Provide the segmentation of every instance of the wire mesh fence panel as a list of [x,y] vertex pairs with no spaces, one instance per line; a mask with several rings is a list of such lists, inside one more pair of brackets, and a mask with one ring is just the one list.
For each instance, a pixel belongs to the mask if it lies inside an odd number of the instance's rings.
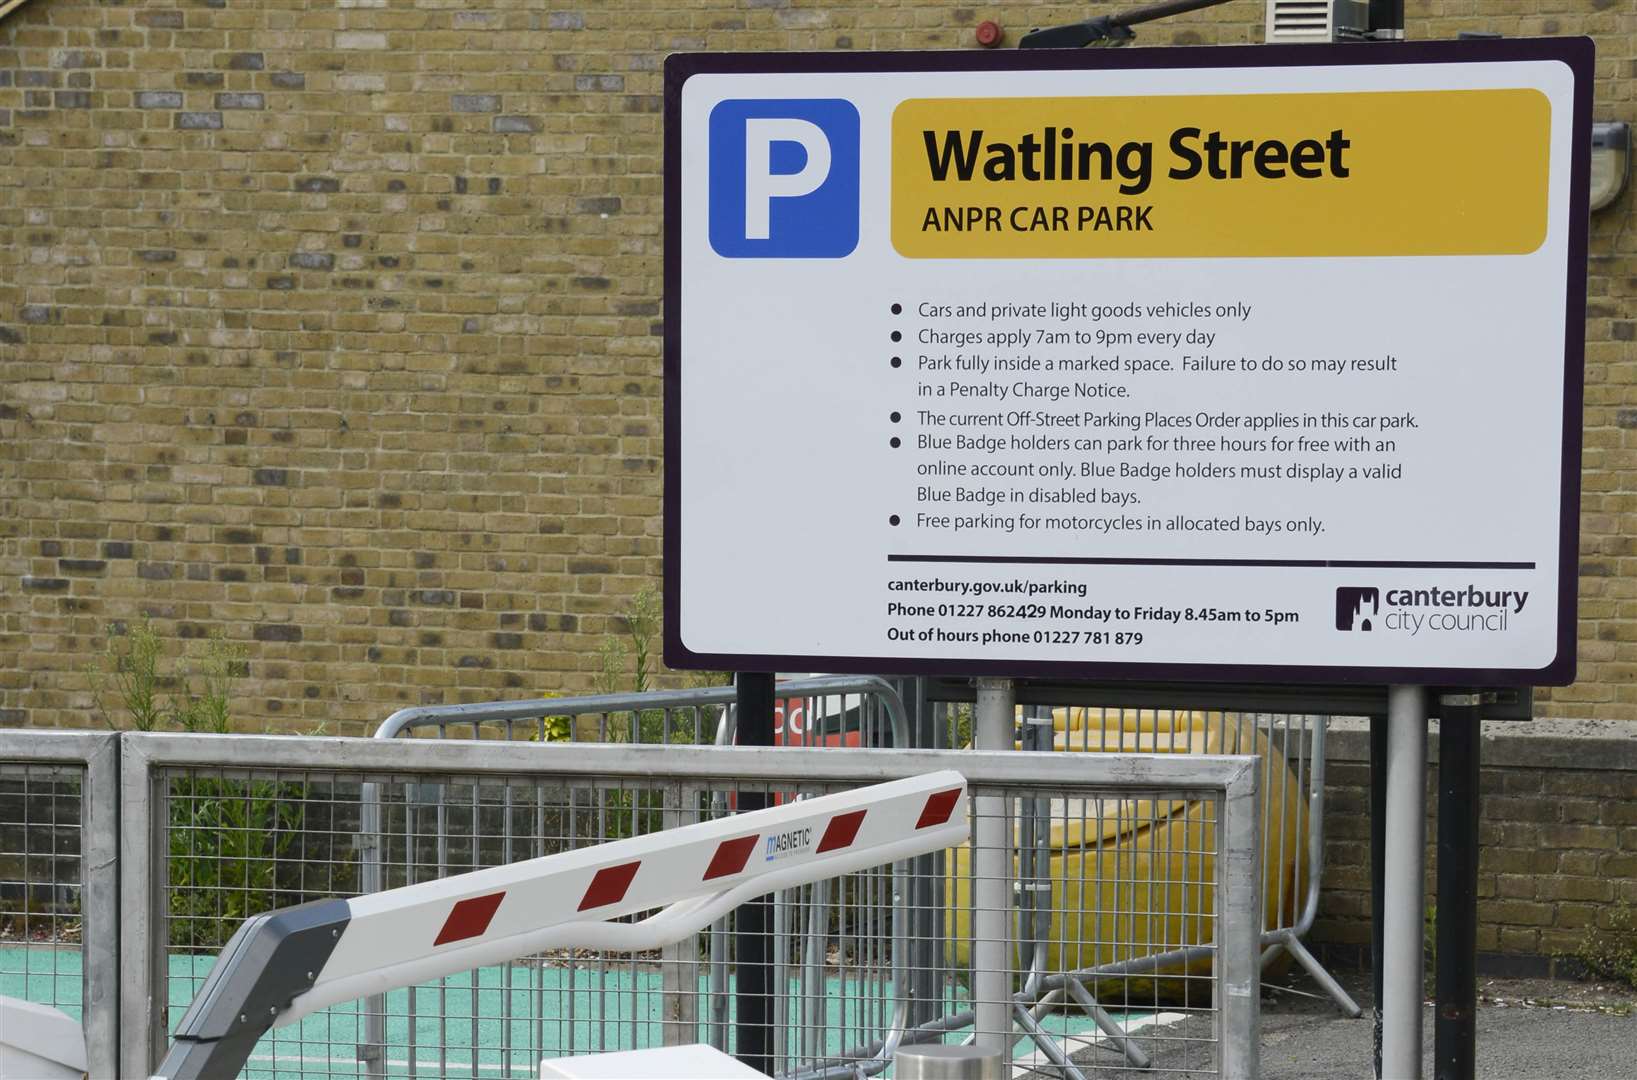
[[[698,1042],[741,1053],[749,1016],[761,1015],[775,1072],[792,1078],[883,1072],[903,1041],[988,1041],[1007,1048],[1021,1075],[1099,1075],[1151,1056],[1159,1067],[1213,1074],[1216,1036],[1212,1010],[1217,803],[1201,792],[975,785],[973,841],[961,848],[776,892],[763,903],[759,973],[742,965],[745,907],[674,949],[631,955],[564,948],[330,1009],[266,1036],[243,1075],[257,1077],[533,1076],[544,1057]],[[815,782],[685,782],[658,776],[597,779],[528,775],[384,775],[316,770],[168,767],[157,773],[163,828],[164,981],[172,1031],[225,939],[246,915],[317,898],[357,893],[360,845],[376,844],[385,889],[567,851],[856,786]],[[808,834],[771,842],[753,857],[773,862],[809,851],[821,839]]]
[[[158,771],[151,780],[159,840],[152,864],[157,924],[154,931],[160,985],[153,996],[166,1034],[174,1031],[225,943],[249,916],[325,897],[355,895],[360,892],[355,849],[360,827],[363,783],[360,777],[310,770],[191,768]],[[246,1075],[263,1077],[355,1075],[361,1032],[355,1010],[336,1010],[304,1022],[295,1030],[278,1030],[262,1043]]]
[[53,1007],[81,1023],[91,1075],[114,1075],[117,1057],[117,814],[116,737],[110,733],[0,730],[0,996]]
[[[1019,707],[1017,744],[1020,748],[1079,753],[1254,754],[1259,758],[1260,809],[1265,861],[1263,929],[1305,934],[1311,927],[1322,869],[1323,775],[1322,749],[1328,717],[1295,714],[1064,705]],[[971,745],[971,707],[943,702],[937,706],[936,728],[945,745],[959,748]]]
[[1070,752],[1240,753],[1257,755],[1260,765],[1259,785],[1265,864],[1263,929],[1273,931],[1298,927],[1309,877],[1318,871],[1308,861],[1314,838],[1314,807],[1323,794],[1313,783],[1310,754],[1315,724],[1323,725],[1323,718],[1283,714],[1061,706],[1028,708],[1030,722],[1050,722],[1052,749]]
[[[326,896],[357,894],[359,843],[377,845],[384,889],[576,849],[735,813],[742,793],[771,804],[840,788],[819,786],[686,789],[660,779],[567,783],[551,777],[380,777],[312,771],[173,768],[159,773],[164,831],[163,895],[167,1032],[173,1031],[225,941],[247,915]],[[732,915],[667,960],[659,951],[632,955],[573,949],[553,951],[392,993],[326,1012],[269,1034],[252,1058],[247,1076],[534,1076],[542,1057],[708,1041],[732,1052],[737,1046],[737,979],[733,950],[738,931]],[[782,890],[772,902],[776,985],[792,989],[774,995],[782,1023],[791,1022],[791,993],[808,1003],[807,1032],[793,1040],[781,1031],[780,1055],[831,1055],[884,1038],[893,1002],[890,968],[891,871],[859,873],[799,890]],[[367,805],[377,825],[365,831]]]
[[[778,1076],[816,1078],[881,1074],[905,1042],[974,1040],[1006,1050],[1018,1075],[1105,1076],[1138,1065],[1202,1075],[1249,1075],[1220,1065],[1254,1059],[1256,872],[1255,776],[1248,759],[1170,755],[1075,761],[1057,754],[768,750],[638,746],[519,751],[467,742],[125,736],[126,920],[135,974],[122,993],[127,1029],[141,1040],[149,1018],[153,1048],[131,1041],[127,1068],[160,1052],[228,936],[247,915],[322,897],[349,896],[569,851],[953,766],[969,777],[971,838],[961,846],[775,892],[662,949],[632,954],[560,947],[322,1010],[264,1037],[243,1074],[256,1077],[535,1076],[544,1057],[702,1042],[731,1053],[761,1053]],[[769,834],[750,857],[776,864],[828,839]]]
[[1080,1076],[1118,1074],[1137,1066],[1189,1075],[1217,1075],[1219,1052],[1215,1007],[1218,803],[1207,793],[1176,791],[1099,792],[1043,787],[1024,792],[973,785],[974,843],[953,855],[948,913],[954,969],[944,1015],[972,1013],[977,1043],[1006,1052],[1017,1076]]
[[1301,942],[1316,920],[1324,869],[1325,753],[1329,716],[1319,715],[1204,710],[1115,708],[1066,704],[1054,706],[1031,706],[1021,710],[1025,746],[1031,729],[1041,733],[1037,746],[1071,752],[1128,752],[1252,754],[1258,757],[1262,887],[1261,938],[1267,949],[1263,969],[1275,974],[1293,958],[1346,1016],[1360,1016],[1360,1006]]
[[[710,927],[699,943],[704,969],[694,1010],[703,1022],[693,1037],[683,1030],[683,1041],[706,1041],[730,1053],[745,1053],[747,1041],[767,1047],[775,1072],[788,1075],[841,1071],[854,1076],[853,1066],[863,1065],[870,1071],[887,1060],[884,1048],[902,1025],[903,942],[909,922],[907,866],[901,862],[778,891],[762,901],[759,913],[747,905]],[[728,816],[745,804],[773,806],[843,790],[852,785],[800,783],[779,785],[736,784],[685,788],[683,798],[699,821]],[[753,857],[771,864],[821,850],[830,839],[810,832],[769,836]],[[765,959],[765,971],[753,972],[747,956]],[[760,1034],[745,1022],[750,1014],[763,1018]]]
[[87,770],[81,765],[0,761],[0,995],[55,1007],[80,1020],[83,1006],[82,829],[81,807]]

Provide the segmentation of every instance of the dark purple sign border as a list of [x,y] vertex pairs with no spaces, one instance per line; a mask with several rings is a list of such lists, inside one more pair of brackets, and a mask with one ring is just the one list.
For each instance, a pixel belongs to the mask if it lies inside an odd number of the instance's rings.
[[[664,400],[665,450],[663,566],[664,570],[664,660],[674,668],[746,671],[815,671],[914,675],[1044,677],[1108,681],[1126,679],[1256,683],[1470,685],[1568,685],[1576,671],[1579,527],[1591,110],[1595,47],[1588,37],[1374,44],[997,51],[680,54],[667,57],[664,76]],[[1120,70],[1428,64],[1545,60],[1563,62],[1574,75],[1565,341],[1557,654],[1544,668],[1432,668],[981,660],[888,656],[783,655],[694,652],[681,641],[680,526],[680,349],[681,97],[685,80],[696,74],[932,72],[1095,69]],[[1495,507],[1496,528],[1504,528],[1513,507]],[[779,582],[749,582],[746,587],[776,592]]]

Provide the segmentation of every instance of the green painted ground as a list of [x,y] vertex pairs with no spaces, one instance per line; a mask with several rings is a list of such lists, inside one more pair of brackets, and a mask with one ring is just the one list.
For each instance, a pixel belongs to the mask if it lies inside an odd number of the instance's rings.
[[[386,1072],[389,1077],[489,1078],[536,1075],[540,1058],[590,1050],[661,1045],[659,973],[626,965],[575,969],[515,965],[489,968],[434,984],[388,994],[386,1012]],[[366,1039],[356,1005],[340,1006],[273,1033],[260,1044],[244,1076],[256,1080],[362,1077],[355,1048]],[[54,1005],[77,1016],[80,997],[80,955],[77,949],[28,948],[0,947],[0,995]],[[859,992],[831,978],[825,987],[828,1053],[862,1042]],[[211,967],[213,956],[172,956],[170,974],[170,1014],[174,1026]],[[1048,1017],[1044,1025],[1056,1035],[1092,1035],[1092,1024],[1077,1015]],[[1026,1054],[1033,1048],[1023,1039],[1017,1053]],[[798,1011],[802,1004],[792,998],[789,1007]]]

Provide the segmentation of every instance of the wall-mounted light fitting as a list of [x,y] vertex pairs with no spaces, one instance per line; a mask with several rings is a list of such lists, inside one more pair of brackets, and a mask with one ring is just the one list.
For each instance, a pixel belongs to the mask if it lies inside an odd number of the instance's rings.
[[1630,169],[1630,126],[1624,122],[1598,122],[1593,124],[1590,172],[1590,210],[1596,211],[1613,203],[1624,189]]

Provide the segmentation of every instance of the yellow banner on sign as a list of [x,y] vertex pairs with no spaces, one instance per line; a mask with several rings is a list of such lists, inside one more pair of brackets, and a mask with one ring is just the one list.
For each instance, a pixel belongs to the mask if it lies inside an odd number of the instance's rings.
[[900,103],[892,118],[892,244],[901,255],[914,258],[1095,258],[1485,255],[1528,254],[1546,238],[1550,118],[1549,99],[1535,89],[1132,97],[913,99]]

